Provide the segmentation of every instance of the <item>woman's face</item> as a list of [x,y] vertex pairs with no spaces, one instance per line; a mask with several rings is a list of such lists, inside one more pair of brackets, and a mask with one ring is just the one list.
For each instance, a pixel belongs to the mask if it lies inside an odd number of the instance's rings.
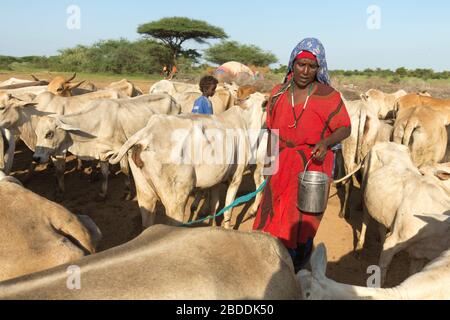
[[294,81],[299,87],[304,88],[316,80],[317,73],[319,68],[319,66],[317,62],[310,59],[297,59],[294,64]]

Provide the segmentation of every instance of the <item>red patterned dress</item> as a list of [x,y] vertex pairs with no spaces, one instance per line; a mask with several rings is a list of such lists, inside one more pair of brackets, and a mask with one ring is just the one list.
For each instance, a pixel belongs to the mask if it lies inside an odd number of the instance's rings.
[[[323,139],[328,137],[339,128],[350,126],[350,119],[340,94],[331,87],[319,83],[309,99],[307,106],[296,127],[291,127],[294,122],[294,116],[292,111],[290,90],[286,89],[288,84],[275,87],[268,105],[267,116],[267,128],[272,129],[279,129],[280,153],[278,159],[279,171],[269,179],[252,229],[267,232],[281,240],[287,248],[295,249],[300,245],[310,242],[314,239],[321,221],[323,214],[316,215],[302,212],[297,208],[298,186],[298,175],[302,172],[312,153],[312,149]],[[329,149],[324,162],[312,161],[308,170],[326,173],[331,178],[334,159],[334,153]],[[303,103],[295,106],[295,115],[299,116],[303,108]]]

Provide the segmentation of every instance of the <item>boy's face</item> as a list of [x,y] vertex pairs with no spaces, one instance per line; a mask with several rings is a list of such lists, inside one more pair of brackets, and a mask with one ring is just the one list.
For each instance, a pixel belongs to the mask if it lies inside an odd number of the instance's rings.
[[203,92],[206,97],[211,97],[215,95],[215,92],[217,88],[217,85],[211,85],[206,88],[205,88],[204,92]]

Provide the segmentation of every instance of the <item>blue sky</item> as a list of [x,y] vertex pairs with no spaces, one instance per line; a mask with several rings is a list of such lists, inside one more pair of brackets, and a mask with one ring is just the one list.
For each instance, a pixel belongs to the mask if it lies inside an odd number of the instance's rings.
[[[0,23],[0,55],[54,55],[58,49],[72,47],[78,44],[89,45],[101,39],[117,39],[121,37],[131,40],[140,38],[136,31],[138,25],[169,16],[183,16],[203,20],[223,28],[232,40],[247,44],[254,44],[275,54],[282,64],[286,64],[292,49],[302,38],[310,36],[318,37],[325,45],[330,69],[396,68],[402,66],[409,68],[432,68],[436,70],[450,70],[450,2],[443,0],[413,1],[401,0],[324,0],[320,1],[282,0],[273,1],[239,0],[214,1],[200,0],[146,0],[89,0],[17,0],[3,1]],[[69,16],[66,9],[71,5],[77,5],[81,11],[81,30],[70,30],[66,27]],[[381,29],[370,30],[366,22],[373,16],[366,11],[372,5],[379,7]],[[202,48],[193,43],[187,44],[194,48]]]

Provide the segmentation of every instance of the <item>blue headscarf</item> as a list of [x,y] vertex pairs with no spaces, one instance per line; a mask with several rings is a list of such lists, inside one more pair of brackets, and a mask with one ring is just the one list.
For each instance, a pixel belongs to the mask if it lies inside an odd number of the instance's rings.
[[318,39],[314,38],[306,38],[299,43],[292,51],[288,67],[288,72],[284,82],[288,81],[288,75],[292,73],[294,65],[295,59],[302,51],[308,51],[314,54],[318,60],[319,68],[317,75],[317,79],[321,84],[331,85],[331,82],[328,70],[324,47],[322,43]]

